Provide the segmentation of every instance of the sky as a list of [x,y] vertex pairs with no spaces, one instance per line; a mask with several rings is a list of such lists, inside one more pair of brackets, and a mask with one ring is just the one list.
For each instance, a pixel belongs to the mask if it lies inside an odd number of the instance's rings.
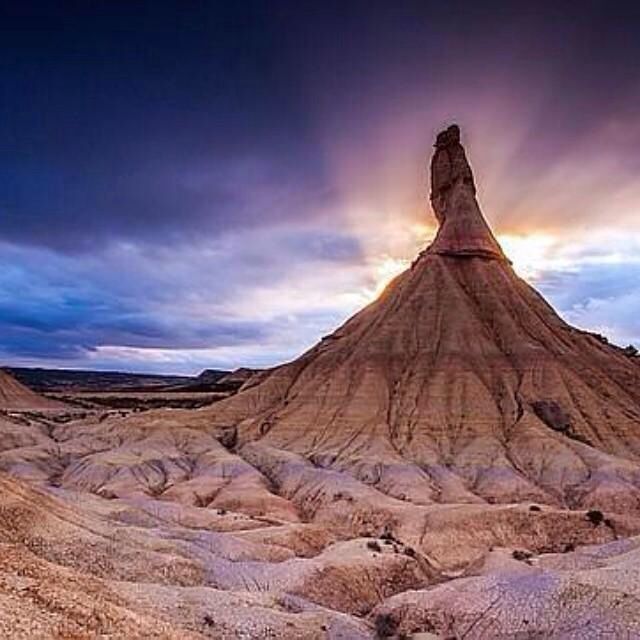
[[427,200],[427,166],[436,132],[455,121],[460,125],[484,213],[520,275],[539,289],[569,323],[604,334],[618,344],[640,343],[640,5],[617,2],[555,2],[308,1],[44,2],[0,2],[0,364],[194,374],[207,367],[269,366],[293,358],[370,301],[427,245],[436,228]]

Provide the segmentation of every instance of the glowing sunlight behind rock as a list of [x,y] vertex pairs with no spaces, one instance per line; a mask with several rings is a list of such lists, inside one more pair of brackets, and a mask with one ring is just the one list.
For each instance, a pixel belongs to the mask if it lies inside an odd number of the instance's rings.
[[529,235],[498,234],[498,239],[504,251],[512,262],[515,270],[522,277],[526,279],[535,279],[545,267],[545,265],[550,258],[556,242],[555,238],[549,235],[533,233]]

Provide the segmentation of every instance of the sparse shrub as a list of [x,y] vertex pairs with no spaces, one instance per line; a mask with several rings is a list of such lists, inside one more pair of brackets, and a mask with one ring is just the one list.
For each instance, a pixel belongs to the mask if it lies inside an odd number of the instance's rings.
[[415,558],[416,556],[416,550],[411,547],[405,547],[404,550],[404,554],[408,556],[408,557]]
[[215,625],[215,621],[214,620],[210,615],[206,614],[205,613],[203,620],[203,621],[205,625],[210,627]]
[[157,497],[161,496],[165,489],[165,487],[161,485],[156,485],[148,488],[147,493],[152,497]]
[[380,639],[389,638],[395,635],[398,627],[397,621],[393,618],[391,614],[380,614],[376,616],[374,623],[376,632],[376,637]]
[[218,515],[223,516],[227,514],[227,510],[223,508],[221,508],[217,510]]
[[534,512],[539,512],[543,509],[537,505],[532,505],[529,507],[529,511]]
[[397,542],[397,540],[394,536],[389,529],[386,528],[380,536],[381,539],[388,542]]
[[523,550],[514,550],[512,553],[512,557],[516,560],[526,562],[533,556],[530,552]]
[[233,449],[236,447],[238,438],[237,428],[233,427],[224,427],[221,432],[219,436],[219,441],[225,448],[229,449]]
[[599,510],[589,510],[586,514],[587,519],[593,524],[591,525],[598,526],[604,521],[604,517],[603,513]]
[[367,542],[367,548],[375,552],[380,552],[383,550],[382,549],[378,542],[374,540],[371,540]]
[[209,502],[208,498],[199,494],[195,494],[194,501],[194,506],[198,507],[199,508],[203,508],[207,506]]
[[566,543],[563,548],[563,553],[573,552],[575,549],[575,544],[572,542],[568,542],[570,543]]

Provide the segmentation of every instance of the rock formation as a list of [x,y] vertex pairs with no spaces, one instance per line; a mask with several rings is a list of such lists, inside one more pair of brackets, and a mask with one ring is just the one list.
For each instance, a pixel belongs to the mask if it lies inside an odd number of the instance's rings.
[[432,164],[431,203],[441,227],[432,245],[371,304],[295,361],[251,376],[236,394],[202,410],[145,411],[124,419],[95,414],[58,422],[41,415],[0,415],[0,470],[16,477],[0,476],[0,629],[7,638],[47,637],[46,628],[58,634],[214,638],[381,638],[429,632],[453,638],[563,637],[640,637],[640,537],[640,368],[624,351],[566,324],[540,296],[514,272],[483,217],[457,126],[438,134]]
[[344,471],[387,494],[425,504],[436,502],[510,502],[533,499],[571,508],[601,506],[640,513],[640,371],[622,351],[566,324],[532,287],[517,276],[495,240],[477,205],[473,177],[455,126],[438,135],[432,166],[432,205],[441,225],[434,243],[370,305],[297,360],[273,370],[239,394],[202,411],[201,418],[209,424],[237,431],[237,440],[296,452],[317,466]]

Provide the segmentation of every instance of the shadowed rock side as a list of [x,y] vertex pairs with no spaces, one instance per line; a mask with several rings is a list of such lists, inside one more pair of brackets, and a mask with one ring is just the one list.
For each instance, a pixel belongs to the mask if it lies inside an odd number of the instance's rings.
[[455,126],[439,135],[432,164],[432,204],[441,226],[435,242],[370,305],[294,362],[249,376],[237,394],[199,411],[171,410],[141,412],[122,420],[96,411],[83,417],[10,411],[0,414],[0,473],[0,511],[0,634],[15,638],[82,637],[313,638],[346,639],[397,637],[428,633],[447,638],[582,637],[639,637],[640,505],[640,367],[622,351],[566,324],[532,288],[516,276],[484,220],[476,201],[474,180]]

